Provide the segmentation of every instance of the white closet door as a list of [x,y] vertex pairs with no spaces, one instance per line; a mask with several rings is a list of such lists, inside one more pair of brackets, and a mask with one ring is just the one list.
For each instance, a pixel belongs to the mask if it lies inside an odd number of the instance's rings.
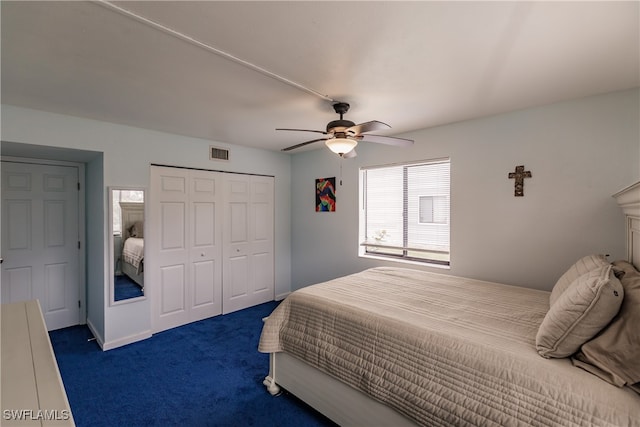
[[274,207],[273,200],[274,192],[273,177],[268,177],[230,174],[225,177],[225,202],[223,262],[223,313],[228,313],[258,304],[273,300],[275,291],[274,272]]
[[2,255],[4,259],[2,266],[2,303],[8,303],[36,299],[40,301],[48,330],[57,329],[78,324],[80,319],[79,228],[78,167],[33,164],[2,161]]
[[218,173],[177,168],[151,167],[150,214],[151,235],[145,237],[150,249],[150,269],[151,280],[147,285],[151,293],[153,312],[153,331],[157,332],[216,315],[221,313],[221,255],[219,215],[221,198],[217,191]]
[[188,311],[186,290],[189,253],[187,246],[188,178],[185,169],[151,167],[151,181],[149,223],[151,232],[144,237],[149,249],[150,256],[146,263],[151,280],[147,281],[145,291],[149,292],[152,299],[153,331],[157,332],[188,323]]
[[191,170],[190,175],[190,181],[191,188],[189,200],[190,260],[191,273],[190,290],[190,306],[191,310],[190,321],[195,321],[221,314],[222,310],[222,243],[221,232],[222,228],[221,211],[221,196],[217,195],[222,189],[220,174],[206,171]]

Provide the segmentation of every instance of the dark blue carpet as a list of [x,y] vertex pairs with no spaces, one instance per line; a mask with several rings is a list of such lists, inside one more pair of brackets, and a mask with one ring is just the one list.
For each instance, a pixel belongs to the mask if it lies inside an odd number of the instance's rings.
[[222,316],[216,317],[159,333],[146,340],[105,352],[100,349],[86,326],[79,326],[52,331],[50,337],[77,426],[333,426],[332,422],[289,394],[272,397],[261,383],[268,372],[268,355],[259,353],[257,347],[263,319],[278,305],[272,302]]
[[114,279],[114,298],[116,302],[121,300],[143,296],[142,288],[126,275],[122,274],[123,275],[116,275]]

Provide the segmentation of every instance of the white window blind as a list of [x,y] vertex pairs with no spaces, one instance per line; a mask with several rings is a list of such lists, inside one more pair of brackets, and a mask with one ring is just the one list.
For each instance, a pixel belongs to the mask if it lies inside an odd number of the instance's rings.
[[449,265],[450,238],[450,160],[437,160],[361,169],[362,209],[360,219],[360,243],[366,254],[395,257]]

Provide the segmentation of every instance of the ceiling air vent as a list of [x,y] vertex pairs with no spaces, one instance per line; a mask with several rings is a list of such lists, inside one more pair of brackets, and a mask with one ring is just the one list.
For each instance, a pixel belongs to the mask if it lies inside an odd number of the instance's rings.
[[210,146],[209,156],[210,160],[219,160],[228,161],[229,159],[229,150],[216,147],[212,146]]

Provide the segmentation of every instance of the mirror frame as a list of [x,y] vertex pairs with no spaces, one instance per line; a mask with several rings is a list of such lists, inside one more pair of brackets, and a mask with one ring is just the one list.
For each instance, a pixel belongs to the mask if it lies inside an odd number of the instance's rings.
[[[144,300],[148,297],[146,288],[142,296],[141,296],[115,301],[115,253],[113,233],[114,233],[113,220],[113,198],[114,190],[142,191],[144,200],[144,231],[146,234],[147,224],[147,192],[144,187],[126,186],[108,186],[108,218],[109,260],[109,305],[114,306],[136,302]],[[147,250],[145,246],[144,251],[144,257],[146,260]]]

